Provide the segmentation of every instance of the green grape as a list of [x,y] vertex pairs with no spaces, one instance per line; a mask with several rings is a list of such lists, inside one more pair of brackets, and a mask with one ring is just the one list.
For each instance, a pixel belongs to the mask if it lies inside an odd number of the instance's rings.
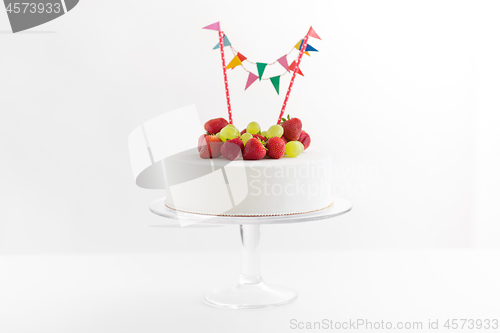
[[304,150],[304,144],[303,146],[302,142],[298,141],[300,144],[300,150],[301,148],[300,152],[301,154]]
[[217,132],[215,136],[220,139],[220,132],[218,134]]
[[269,136],[269,138],[272,137],[280,137],[283,135],[284,131],[283,127],[279,125],[272,125],[267,132]]
[[238,130],[232,127],[228,126],[225,126],[220,132],[220,139],[225,142],[225,141],[233,139],[239,136]]
[[301,142],[297,141],[290,141],[286,144],[285,151],[286,155],[290,157],[295,157],[299,155],[303,152],[304,148],[303,144]]
[[248,124],[247,129],[247,133],[254,134],[259,134],[261,130],[260,125],[256,122],[252,122]]
[[240,133],[238,129],[236,128],[237,127],[232,124],[228,124],[228,125],[225,126],[227,127],[231,127],[237,130],[238,131],[238,135],[239,137]]
[[268,131],[261,131],[261,135],[267,138],[268,138]]
[[252,138],[253,136],[249,133],[244,133],[244,134],[240,136],[242,137],[240,137],[244,144],[246,144],[248,140]]

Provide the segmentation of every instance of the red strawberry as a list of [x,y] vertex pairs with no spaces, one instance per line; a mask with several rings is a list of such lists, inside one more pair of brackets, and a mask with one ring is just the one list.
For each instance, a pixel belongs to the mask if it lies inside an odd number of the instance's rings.
[[225,127],[229,123],[223,118],[215,118],[217,119],[212,119],[206,122],[204,126],[204,127],[208,134],[214,134],[219,133],[221,129]]
[[288,142],[286,138],[283,136],[281,138],[282,140],[285,144],[285,146],[287,142]]
[[253,134],[252,136],[255,138],[259,139],[260,141],[265,142],[267,139],[263,136],[259,134]]
[[309,146],[311,142],[311,139],[309,134],[304,131],[303,130],[300,136],[298,141],[299,141],[303,144],[304,148],[305,151]]
[[254,138],[250,138],[247,142],[244,148],[243,155],[243,159],[248,160],[259,160],[263,158],[266,154],[266,150],[262,144],[258,139]]
[[214,158],[219,157],[221,156],[221,152],[220,150],[223,143],[222,140],[213,135],[208,135],[202,140],[202,144],[200,150],[200,157],[203,158]]
[[223,144],[220,150],[223,157],[224,156],[226,159],[231,160],[235,160],[241,156],[243,151],[244,145],[240,138],[234,138],[236,139],[229,140],[223,143]]
[[246,133],[246,128],[240,132],[240,135],[242,135]]
[[210,154],[208,146],[206,144],[202,146],[199,151],[200,157],[201,158],[206,159],[210,158]]
[[268,140],[266,144],[267,152],[267,156],[274,159],[278,159],[282,157],[284,155],[285,151],[285,146],[286,146],[283,140],[279,137],[273,137]]
[[283,118],[284,121],[281,124],[284,130],[284,132],[283,136],[289,141],[297,141],[299,138],[301,134],[302,130],[302,122],[297,118],[293,118],[286,120]]
[[199,137],[198,142],[198,149],[199,153],[201,151],[201,147],[204,145],[206,145],[206,141],[204,140],[207,135],[205,134],[203,134]]
[[210,152],[211,157],[214,158],[222,156],[220,150],[223,143],[221,139],[215,136],[210,135],[208,136],[207,136],[205,140],[206,140],[209,146]]

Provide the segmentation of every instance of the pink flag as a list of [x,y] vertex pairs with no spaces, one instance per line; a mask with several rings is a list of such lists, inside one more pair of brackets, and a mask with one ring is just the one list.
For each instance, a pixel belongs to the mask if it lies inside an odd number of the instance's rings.
[[277,60],[283,67],[289,71],[288,67],[289,67],[287,60],[287,58],[285,54],[284,56],[283,56]]
[[319,39],[321,40],[321,39],[317,34],[312,27],[313,26],[311,26],[307,34],[308,36]]
[[258,76],[250,72],[249,73],[249,74],[246,85],[245,90],[256,81],[257,78],[258,80]]
[[220,31],[220,23],[218,22],[211,24],[203,28],[203,29],[207,29],[212,30]]

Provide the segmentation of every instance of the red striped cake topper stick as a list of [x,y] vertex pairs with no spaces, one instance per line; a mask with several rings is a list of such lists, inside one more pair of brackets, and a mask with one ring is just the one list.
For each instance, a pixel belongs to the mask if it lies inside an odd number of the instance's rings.
[[297,73],[299,69],[299,66],[305,50],[307,46],[308,37],[309,37],[307,34],[303,40],[302,46],[300,50],[296,65],[294,69],[290,83],[284,101],[278,120],[277,124],[279,124],[282,122],[282,118],[284,114],[285,108],[286,108],[290,93]]
[[278,120],[277,124],[280,124],[285,111],[291,90],[297,73],[299,70],[299,66],[304,53],[307,47],[307,44],[309,36],[319,39],[321,39],[313,29],[311,26],[310,28],[302,43],[296,65],[294,69],[290,83],[287,92],[281,111]]
[[[224,50],[224,46],[230,46],[229,42],[222,31],[220,29],[220,23],[216,22],[207,26],[202,29],[214,30],[219,32],[219,45],[221,56],[224,80],[226,96],[228,111],[229,119],[229,123],[233,125],[232,113],[230,99],[226,68],[225,61]],[[228,42],[225,45],[225,39]]]
[[224,78],[226,96],[228,111],[229,119],[229,123],[233,125],[232,113],[230,99],[228,83],[227,76],[227,72],[225,63],[224,48],[224,35],[222,31],[219,31],[219,45],[221,56],[222,65]]

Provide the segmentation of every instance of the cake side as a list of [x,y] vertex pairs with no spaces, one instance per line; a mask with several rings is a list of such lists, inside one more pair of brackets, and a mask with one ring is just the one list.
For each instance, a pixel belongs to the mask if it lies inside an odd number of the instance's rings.
[[200,214],[228,216],[267,216],[297,214],[315,211],[329,207],[332,203],[331,195],[330,156],[319,152],[309,151],[295,158],[284,158],[277,160],[268,159],[255,161],[241,160],[231,161],[223,159],[200,159],[194,151],[187,151],[164,160],[163,164],[167,190],[165,201],[166,206],[181,211]]

